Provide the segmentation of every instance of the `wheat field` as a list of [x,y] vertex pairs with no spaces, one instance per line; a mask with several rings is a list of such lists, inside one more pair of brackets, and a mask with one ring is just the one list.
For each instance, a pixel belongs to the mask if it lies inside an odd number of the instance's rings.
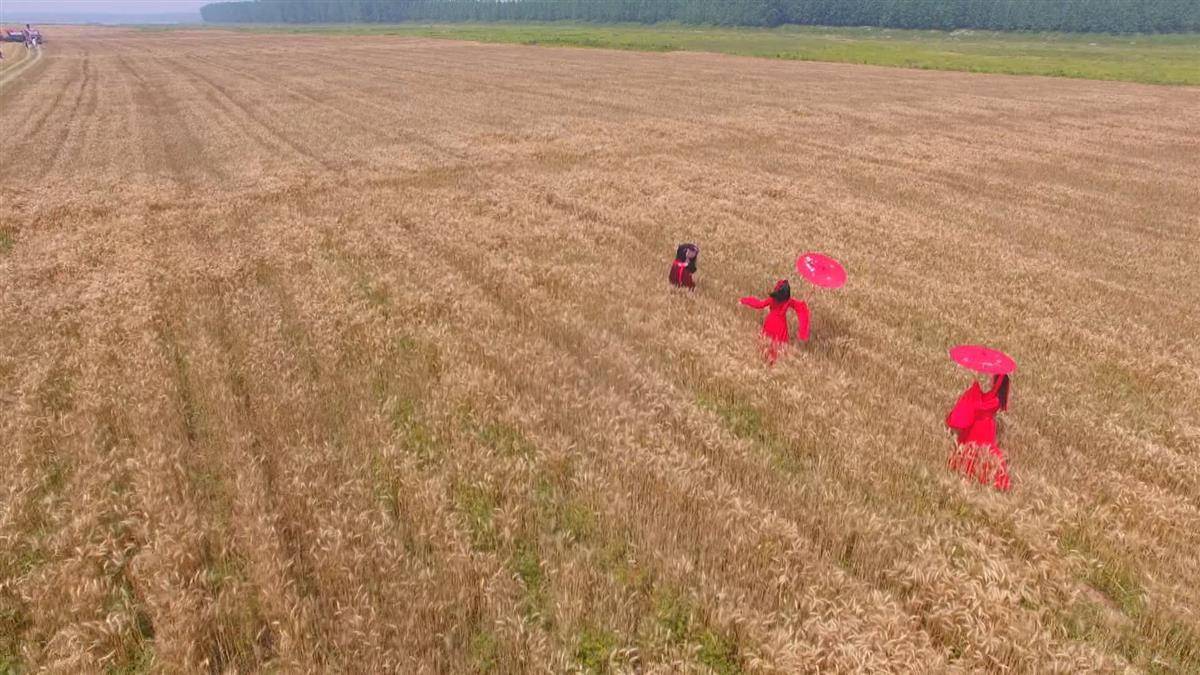
[[[0,44],[0,52],[5,57],[0,60],[0,76],[4,76],[0,81],[1,84],[7,79],[7,75],[12,71],[16,71],[24,62],[28,55],[27,51],[22,43],[13,43],[5,42]],[[0,28],[4,27],[0,24]]]
[[[695,53],[649,54],[409,39],[55,28],[41,60],[0,91],[0,562],[0,670],[70,672],[1199,672],[1200,660],[1200,89],[760,60]],[[945,349],[963,341],[1002,347],[1020,363],[1001,433],[1015,487],[1004,495],[952,474],[943,417],[971,376],[948,361]],[[813,313],[813,340],[766,367],[756,344],[761,315],[736,304],[739,295],[766,294],[805,249],[834,254],[851,272],[845,289],[805,293]],[[665,279],[677,243],[701,244],[697,292],[672,292]]]

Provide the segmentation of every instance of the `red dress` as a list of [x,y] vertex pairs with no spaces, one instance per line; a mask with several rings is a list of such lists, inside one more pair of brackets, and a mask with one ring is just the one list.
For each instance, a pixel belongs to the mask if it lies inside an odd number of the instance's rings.
[[669,279],[670,283],[676,286],[685,287],[691,289],[695,289],[695,284],[692,274],[687,268],[689,262],[681,261],[674,261],[669,274]]
[[807,341],[809,336],[809,313],[805,302],[789,299],[783,302],[779,302],[769,298],[762,299],[752,296],[747,296],[740,299],[741,304],[757,309],[769,308],[769,312],[763,324],[762,333],[776,343],[788,343],[789,337],[786,315],[787,311],[791,307],[796,314],[798,321],[797,337],[802,341]]
[[[957,447],[949,462],[950,468],[977,479],[982,483],[988,483],[990,478],[997,489],[1006,491],[1012,486],[1004,455],[996,442],[996,431],[995,414],[1002,409],[997,386],[987,393],[983,392],[978,382],[974,382],[961,396],[946,418],[946,425],[957,432]],[[983,449],[988,454],[980,456]]]
[[796,313],[798,322],[797,338],[802,341],[807,341],[809,337],[809,314],[807,306],[804,302],[790,298],[782,302],[769,298],[762,299],[752,296],[747,296],[740,299],[741,304],[757,309],[770,308],[762,328],[762,333],[769,341],[766,353],[768,359],[772,364],[776,360],[778,345],[789,343],[789,335],[786,315],[789,307]]

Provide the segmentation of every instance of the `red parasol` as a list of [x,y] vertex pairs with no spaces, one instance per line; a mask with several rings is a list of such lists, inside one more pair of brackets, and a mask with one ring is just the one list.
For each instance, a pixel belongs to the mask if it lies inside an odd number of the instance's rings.
[[976,372],[999,375],[1008,374],[1016,369],[1015,361],[1004,352],[979,345],[960,345],[950,349],[949,353],[952,360],[961,366]]
[[823,288],[834,289],[842,287],[846,283],[847,274],[842,265],[832,258],[819,253],[809,252],[798,257],[796,263],[797,272],[807,280],[815,285]]

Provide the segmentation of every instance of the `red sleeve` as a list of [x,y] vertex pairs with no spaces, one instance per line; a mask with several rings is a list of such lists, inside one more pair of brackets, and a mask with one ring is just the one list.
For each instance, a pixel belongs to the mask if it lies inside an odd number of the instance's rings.
[[739,302],[744,305],[757,309],[762,309],[768,307],[771,301],[768,299],[762,299],[752,296],[741,297]]
[[810,333],[810,320],[809,311],[805,302],[792,299],[791,305],[797,316],[798,321],[797,336],[801,341],[808,341]]
[[695,289],[695,284],[692,273],[688,271],[685,266],[682,270],[681,275],[682,285],[690,289]]
[[958,430],[967,429],[974,421],[982,394],[979,384],[975,382],[961,395],[956,404],[948,415],[945,422],[948,427]]

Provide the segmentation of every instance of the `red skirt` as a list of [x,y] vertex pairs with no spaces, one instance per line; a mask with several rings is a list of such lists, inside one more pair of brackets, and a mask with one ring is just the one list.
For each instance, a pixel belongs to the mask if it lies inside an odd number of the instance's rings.
[[997,490],[1008,491],[1011,487],[1011,480],[1003,453],[996,445],[988,446],[971,443],[957,445],[948,462],[950,468],[966,476],[975,478],[982,484],[992,484]]

